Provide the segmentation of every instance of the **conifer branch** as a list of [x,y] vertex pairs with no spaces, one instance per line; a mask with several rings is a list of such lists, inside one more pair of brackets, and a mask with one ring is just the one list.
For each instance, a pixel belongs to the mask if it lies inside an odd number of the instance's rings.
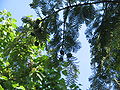
[[120,4],[120,1],[99,1],[97,2],[84,3],[82,4],[80,3],[75,5],[71,5],[60,9],[47,16],[40,21],[44,21],[45,19],[50,17],[54,15],[52,14],[55,14],[65,9],[68,9],[80,6],[90,5],[102,3],[107,3]]

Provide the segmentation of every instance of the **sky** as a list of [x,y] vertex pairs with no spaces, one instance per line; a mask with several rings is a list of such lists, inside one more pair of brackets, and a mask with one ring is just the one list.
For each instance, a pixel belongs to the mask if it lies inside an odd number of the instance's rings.
[[[88,80],[88,78],[89,78],[91,74],[90,65],[90,48],[89,44],[86,39],[84,32],[85,32],[86,27],[84,24],[80,30],[80,34],[79,39],[81,43],[82,48],[76,53],[77,59],[78,57],[79,64],[79,68],[80,72],[79,79],[78,79],[81,85],[82,83],[83,87],[82,85],[81,88],[83,90],[87,90],[90,84]],[[17,25],[22,25],[21,18],[24,16],[33,15],[33,18],[37,18],[37,16],[34,10],[29,7],[29,4],[33,1],[31,0],[0,0],[0,11],[5,9],[10,12],[12,13],[12,17],[16,19],[17,19]]]
[[90,85],[90,83],[88,79],[89,78],[91,74],[90,63],[90,46],[88,42],[84,33],[85,33],[85,29],[88,28],[84,25],[82,25],[82,27],[79,32],[80,34],[79,39],[81,43],[81,48],[77,53],[76,55],[77,57],[80,62],[79,63],[79,68],[80,72],[79,79],[80,83],[84,86],[81,87],[82,90],[87,90]]
[[33,15],[33,18],[36,18],[37,16],[34,10],[30,8],[29,4],[33,1],[31,0],[0,0],[0,10],[6,9],[7,11],[12,13],[12,17],[16,19],[17,19],[17,24],[21,25],[22,21],[21,23],[21,18],[24,16]]

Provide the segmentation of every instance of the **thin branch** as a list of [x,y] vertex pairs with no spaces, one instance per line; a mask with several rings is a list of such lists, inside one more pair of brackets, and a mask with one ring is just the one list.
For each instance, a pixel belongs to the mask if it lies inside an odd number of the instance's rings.
[[114,78],[114,80],[118,85],[120,88],[120,84],[119,81]]
[[69,9],[75,7],[87,5],[90,5],[102,3],[107,3],[120,4],[120,1],[97,1],[99,2],[86,3],[81,4],[80,2],[80,4],[68,6],[60,9],[47,16],[40,21],[43,21],[47,18],[51,17],[52,15],[57,13],[65,9]]

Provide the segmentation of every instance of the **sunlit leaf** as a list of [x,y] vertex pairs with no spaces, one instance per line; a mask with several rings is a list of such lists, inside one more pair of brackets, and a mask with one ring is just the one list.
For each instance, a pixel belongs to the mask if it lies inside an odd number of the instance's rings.
[[0,84],[0,90],[4,90],[4,89]]
[[18,87],[16,87],[16,89],[20,89],[24,90],[26,89],[22,86]]
[[15,88],[19,86],[19,84],[13,84],[11,85]]
[[9,79],[5,76],[0,76],[0,79],[3,80],[7,80]]

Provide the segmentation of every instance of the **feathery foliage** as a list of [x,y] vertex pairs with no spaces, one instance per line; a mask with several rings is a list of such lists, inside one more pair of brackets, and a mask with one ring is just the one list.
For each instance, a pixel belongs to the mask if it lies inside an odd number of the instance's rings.
[[1,34],[0,43],[1,41],[0,48],[0,61],[1,65],[0,67],[1,71],[0,80],[0,88],[11,89],[23,89],[57,90],[68,90],[66,89],[75,90],[80,90],[80,85],[77,80],[79,72],[77,62],[77,58],[73,55],[81,48],[79,40],[78,42],[79,32],[82,24],[86,24],[88,28],[85,33],[88,40],[91,45],[91,59],[92,57],[91,64],[93,73],[89,79],[91,82],[90,90],[109,90],[113,88],[118,90],[120,87],[120,64],[119,62],[120,58],[119,53],[120,55],[120,41],[119,36],[120,32],[119,28],[120,18],[120,1],[118,0],[58,0],[34,0],[30,5],[36,12],[39,18],[33,21],[29,16],[21,18],[24,26],[18,27],[14,24],[16,20],[10,18],[11,14],[6,12],[7,11],[0,12],[1,17],[0,18],[0,23],[1,21],[0,28]]
[[[57,24],[47,24],[50,31],[51,32],[53,32],[52,42],[49,45],[54,48],[58,48],[54,51],[56,52],[56,57],[57,57],[60,50],[63,49],[66,55],[69,53],[76,52],[80,47],[80,45],[77,39],[79,35],[78,31],[79,31],[81,24],[85,23],[88,27],[86,31],[86,36],[91,44],[91,49],[92,59],[91,64],[93,68],[94,73],[91,77],[90,80],[92,84],[91,85],[91,89],[96,90],[96,89],[100,89],[104,90],[112,88],[119,88],[119,77],[120,69],[119,71],[120,64],[118,63],[119,57],[119,8],[120,10],[119,5],[120,4],[119,0],[108,1],[102,0],[95,0],[97,1],[89,0],[54,0],[47,0],[49,1],[43,0],[34,0],[32,4],[29,4],[35,6],[34,10],[38,10],[40,17],[45,17],[41,20],[43,21],[47,21],[47,23],[57,22],[61,22],[60,26]],[[67,78],[71,77],[71,75],[69,69],[68,70],[68,74]],[[56,19],[57,18],[53,18],[57,15],[62,15]],[[71,81],[73,85],[72,78],[71,80],[67,79],[69,83]],[[66,62],[65,57],[61,57],[65,60]],[[52,27],[57,27],[54,29],[50,27]],[[74,60],[70,61],[74,63]],[[69,62],[70,62],[68,58],[67,60]],[[118,38],[116,40],[115,36],[116,37]]]

